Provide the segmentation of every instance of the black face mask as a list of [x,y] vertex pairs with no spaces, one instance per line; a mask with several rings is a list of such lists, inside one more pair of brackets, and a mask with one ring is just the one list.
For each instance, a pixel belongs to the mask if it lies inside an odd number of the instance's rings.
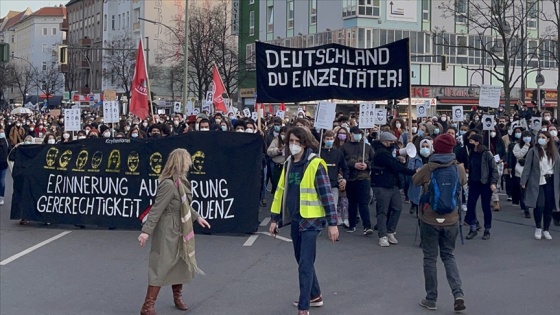
[[152,138],[159,138],[162,136],[158,133],[154,133],[156,134],[152,134]]

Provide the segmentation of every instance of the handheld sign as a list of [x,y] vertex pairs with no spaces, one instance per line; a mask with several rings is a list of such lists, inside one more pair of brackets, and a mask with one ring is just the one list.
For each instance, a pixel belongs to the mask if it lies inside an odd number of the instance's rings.
[[67,131],[79,131],[81,130],[80,109],[64,109],[64,130]]
[[360,105],[360,109],[359,120],[358,124],[361,129],[373,128],[375,124],[375,103],[361,103]]
[[174,102],[174,113],[181,113],[182,105],[180,102]]
[[250,109],[246,108],[245,109],[244,107],[243,112],[244,117],[251,117],[251,113]]
[[375,124],[378,125],[382,125],[386,124],[386,112],[385,108],[380,108],[375,110]]
[[486,85],[482,85],[480,89],[479,102],[479,106],[484,107],[499,108],[501,92],[501,87],[499,86]]
[[324,129],[331,130],[333,126],[333,122],[335,118],[336,112],[336,104],[329,102],[319,102],[316,109],[314,127]]
[[258,117],[258,116],[257,112],[252,112],[251,117],[254,121],[257,121]]
[[540,117],[532,117],[531,120],[531,129],[536,131],[540,131],[541,130],[542,122],[542,118]]
[[119,122],[119,113],[118,102],[114,101],[104,101],[103,104],[103,118],[105,123],[115,123]]
[[452,120],[455,122],[460,122],[464,120],[463,113],[463,107],[461,106],[453,106],[452,109],[453,115]]
[[483,130],[488,130],[490,131],[495,129],[494,126],[494,119],[493,115],[484,115],[482,116]]
[[427,117],[427,108],[425,104],[418,104],[416,108],[416,116],[419,117]]
[[284,119],[285,115],[285,112],[281,110],[279,110],[276,112],[276,116],[282,119]]

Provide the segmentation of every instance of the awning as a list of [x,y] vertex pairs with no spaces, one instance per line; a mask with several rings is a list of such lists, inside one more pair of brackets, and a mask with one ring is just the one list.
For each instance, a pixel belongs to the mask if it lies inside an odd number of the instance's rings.
[[[438,104],[447,105],[478,105],[479,101],[479,99],[475,97],[471,98],[459,97],[440,97],[442,96],[438,97]],[[511,98],[510,101],[510,105],[512,105],[516,104],[519,100],[519,98]],[[505,105],[505,99],[502,98],[500,101],[500,105]]]

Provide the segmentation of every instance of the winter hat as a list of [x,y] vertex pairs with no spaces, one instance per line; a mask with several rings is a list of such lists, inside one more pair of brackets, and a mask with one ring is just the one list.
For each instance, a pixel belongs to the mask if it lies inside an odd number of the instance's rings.
[[388,132],[382,132],[380,135],[379,140],[383,142],[384,141],[396,141],[397,139],[392,133]]
[[435,138],[433,146],[434,148],[434,152],[437,153],[453,153],[453,150],[456,144],[455,138],[452,135],[448,134],[443,134]]
[[479,134],[473,134],[468,138],[479,143],[483,143],[483,139],[481,135]]

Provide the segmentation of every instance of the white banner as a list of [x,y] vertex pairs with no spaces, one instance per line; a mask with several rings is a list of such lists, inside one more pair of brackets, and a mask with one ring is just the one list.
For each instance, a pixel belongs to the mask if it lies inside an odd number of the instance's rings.
[[375,108],[376,104],[374,103],[369,102],[367,103],[360,103],[360,109],[359,122],[358,124],[359,128],[363,129],[372,128],[375,126]]
[[499,86],[485,85],[481,85],[480,89],[479,100],[479,106],[484,107],[499,108],[501,93],[501,87]]
[[80,109],[64,109],[64,130],[67,131],[80,131],[81,129],[81,116]]
[[333,128],[333,124],[336,114],[336,104],[334,103],[322,101],[317,104],[315,115],[315,120],[314,124],[315,128],[319,128],[327,130],[331,130]]
[[118,123],[119,121],[119,106],[118,101],[104,101],[103,104],[103,111],[104,123]]

